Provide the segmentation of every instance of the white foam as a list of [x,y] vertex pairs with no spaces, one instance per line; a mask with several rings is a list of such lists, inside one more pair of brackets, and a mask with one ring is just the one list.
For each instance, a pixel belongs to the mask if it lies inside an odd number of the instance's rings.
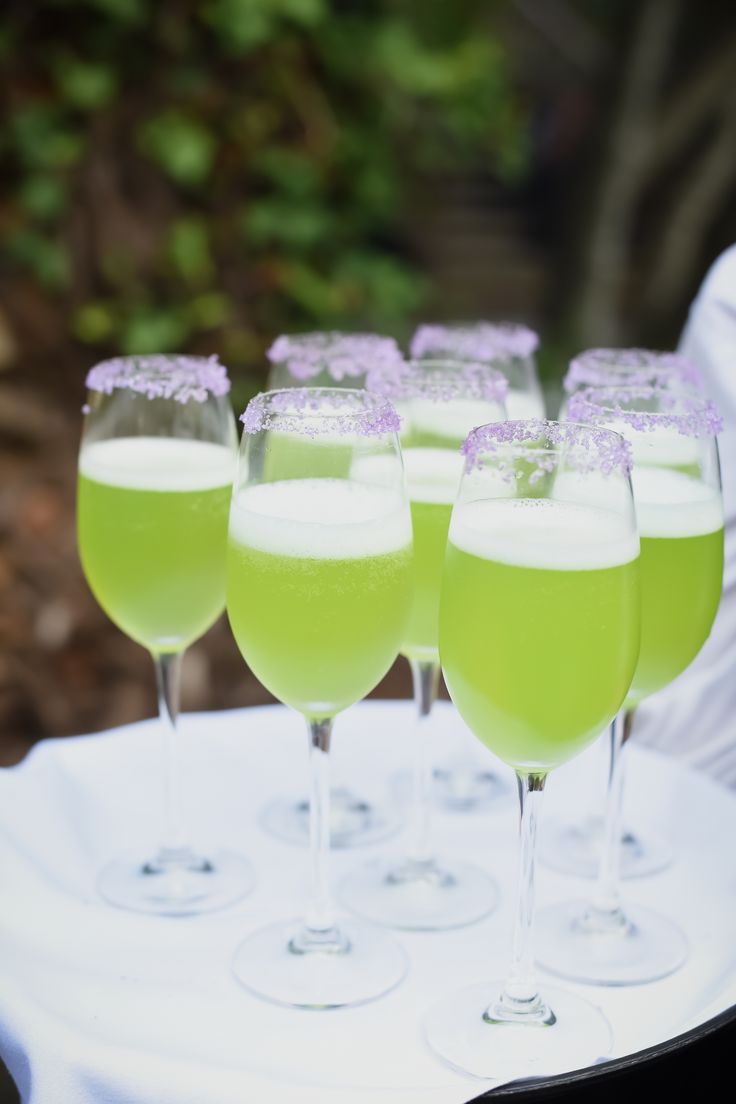
[[647,537],[684,537],[702,535],[720,530],[724,524],[723,506],[720,492],[700,480],[681,472],[670,469],[647,466],[635,467],[631,476],[640,535]]
[[299,479],[253,485],[240,488],[233,497],[230,518],[230,534],[236,542],[274,554],[306,558],[343,559],[390,553],[405,547],[411,543],[411,524],[408,506],[402,501],[402,488],[370,485],[351,480],[329,479]]
[[469,432],[475,427],[504,419],[503,407],[497,403],[476,399],[453,398],[446,401],[435,401],[423,398],[415,398],[402,405],[401,412],[407,416],[406,432],[413,431],[420,433],[429,433],[456,441],[463,441]]
[[449,533],[449,541],[460,549],[478,557],[518,566],[559,570],[588,570],[608,568],[629,562],[637,557],[639,550],[638,538],[630,522],[621,514],[603,509],[552,499],[487,499],[458,505],[454,510]]
[[512,420],[544,419],[546,415],[544,401],[542,396],[539,392],[522,391],[510,388],[505,402],[508,418]]
[[455,501],[464,463],[463,457],[458,449],[428,448],[404,448],[403,453],[409,495],[412,501],[430,503],[451,504]]
[[224,445],[190,439],[139,436],[115,438],[83,444],[79,459],[79,473],[96,482],[136,490],[165,491],[182,491],[205,490],[232,485],[237,459],[232,449]]
[[702,448],[698,439],[678,432],[676,428],[669,426],[658,426],[649,430],[635,430],[624,418],[605,422],[605,428],[616,431],[630,441],[635,463],[640,464],[679,466],[691,465],[699,463]]

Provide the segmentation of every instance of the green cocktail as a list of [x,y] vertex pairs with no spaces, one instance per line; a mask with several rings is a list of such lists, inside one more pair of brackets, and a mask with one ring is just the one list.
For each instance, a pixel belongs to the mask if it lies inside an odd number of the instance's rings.
[[102,608],[125,633],[154,653],[181,652],[210,627],[224,608],[224,572],[228,513],[235,459],[228,447],[203,441],[161,437],[121,437],[84,444],[80,455],[77,511],[80,558],[89,584]]
[[637,543],[620,515],[604,510],[548,499],[487,499],[457,506],[450,530],[442,588],[440,620],[440,649],[446,682],[456,706],[471,730],[497,755],[517,770],[546,772],[574,756],[602,730],[625,699],[636,663],[639,644]]
[[386,513],[388,490],[347,480],[311,478],[243,487],[233,498],[227,564],[227,609],[234,636],[247,663],[259,679],[278,699],[310,717],[330,717],[365,696],[388,670],[403,640],[411,599],[411,536],[405,509]]
[[410,659],[438,661],[439,608],[442,573],[451,514],[462,470],[462,458],[459,451],[439,448],[407,447],[403,451],[411,508],[414,549],[413,566],[413,602],[410,620],[401,651]]
[[633,707],[649,695],[665,687],[688,667],[708,637],[720,600],[723,572],[723,515],[720,493],[715,489],[679,470],[635,465],[632,478],[641,540],[640,566],[642,611],[641,652],[626,706]]

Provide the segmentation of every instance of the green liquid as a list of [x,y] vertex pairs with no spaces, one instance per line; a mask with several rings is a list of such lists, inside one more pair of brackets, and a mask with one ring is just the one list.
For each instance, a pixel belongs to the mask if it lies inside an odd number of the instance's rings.
[[452,504],[412,501],[411,509],[414,548],[413,565],[413,598],[412,609],[402,651],[409,658],[430,661],[438,661],[440,592],[447,540],[452,510]]
[[310,717],[331,716],[362,699],[379,682],[397,656],[409,610],[411,553],[408,547],[394,553],[350,559],[321,559],[273,554],[230,540],[227,569],[227,610],[232,630],[244,659],[259,680],[276,698]]
[[[86,578],[100,606],[123,632],[154,653],[182,651],[210,627],[224,609],[224,569],[231,484],[192,490],[164,490],[122,486],[90,477],[81,472],[78,483],[77,513],[79,553]],[[199,442],[191,442],[190,456],[196,467]],[[221,449],[220,465],[232,457],[226,449]]]
[[671,538],[642,536],[640,562],[642,598],[642,619],[640,656],[627,704],[635,705],[645,697],[666,686],[689,666],[708,637],[719,605],[723,573],[723,529],[703,535]]
[[637,560],[602,569],[564,570],[519,566],[473,555],[449,543],[447,549],[440,614],[440,649],[445,680],[456,707],[475,735],[503,760],[516,769],[546,772],[576,755],[604,729],[620,707],[629,688],[637,659],[639,636],[639,596]]
[[340,480],[308,479],[251,487],[233,500],[226,575],[227,609],[231,627],[243,657],[258,679],[276,698],[310,717],[330,717],[364,697],[378,683],[395,659],[404,636],[410,607],[412,558],[408,517],[402,510],[386,518],[379,512],[388,492]]

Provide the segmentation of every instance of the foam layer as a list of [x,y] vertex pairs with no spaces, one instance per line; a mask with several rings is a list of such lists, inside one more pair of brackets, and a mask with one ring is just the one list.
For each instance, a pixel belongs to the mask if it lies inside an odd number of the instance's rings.
[[632,473],[632,482],[640,535],[646,537],[684,537],[702,535],[720,530],[724,525],[723,507],[720,493],[700,480],[680,472],[665,468],[643,466],[635,467]]
[[544,402],[540,394],[532,392],[517,390],[512,388],[508,391],[505,403],[509,420],[544,419],[546,415],[545,411]]
[[348,559],[394,552],[411,544],[411,523],[408,507],[401,500],[400,489],[368,485],[350,480],[330,479],[301,479],[260,484],[241,488],[233,497],[230,518],[230,535],[236,542],[274,554],[306,558]]
[[615,419],[605,423],[605,427],[619,433],[631,442],[634,462],[655,465],[683,466],[697,464],[700,458],[700,443],[698,439],[681,433],[671,426],[658,426],[650,430],[636,430],[623,419]]
[[454,504],[465,460],[457,449],[427,448],[405,448],[403,452],[409,495],[412,501],[433,503]]
[[449,541],[460,549],[478,557],[518,566],[559,570],[588,570],[608,568],[629,562],[639,555],[638,539],[629,522],[622,515],[603,509],[550,499],[492,499],[461,504],[454,510],[449,533]]
[[79,460],[79,470],[82,475],[96,482],[130,489],[156,491],[182,491],[205,490],[231,485],[234,477],[236,458],[232,450],[224,445],[187,439],[142,436],[115,438],[83,445]]
[[415,398],[402,405],[400,412],[408,418],[408,424],[403,425],[405,429],[446,437],[453,441],[462,441],[473,428],[492,422],[504,419],[503,408],[497,403],[474,399],[453,398],[444,402],[420,398]]

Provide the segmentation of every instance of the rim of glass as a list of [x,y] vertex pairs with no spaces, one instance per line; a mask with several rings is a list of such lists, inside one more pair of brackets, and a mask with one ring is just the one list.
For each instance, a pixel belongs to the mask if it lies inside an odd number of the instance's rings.
[[571,360],[563,382],[564,389],[569,393],[581,385],[593,386],[608,386],[617,373],[631,385],[646,385],[652,380],[678,380],[697,388],[702,388],[703,382],[699,369],[691,359],[677,352],[652,350],[643,348],[599,348],[586,349]]
[[[466,472],[482,467],[485,459],[494,459],[500,467],[509,470],[509,457],[533,462],[538,470],[537,478],[554,467],[561,456],[574,461],[573,466],[582,472],[597,471],[606,475],[616,472],[628,477],[633,465],[632,447],[619,432],[598,426],[572,421],[561,422],[544,419],[524,419],[492,423],[472,429],[462,447]],[[584,446],[570,453],[575,446]],[[530,479],[534,483],[534,472]]]
[[294,379],[307,380],[325,370],[335,380],[362,375],[375,365],[401,364],[403,359],[397,342],[391,337],[368,332],[354,333],[343,331],[313,331],[304,333],[279,335],[265,354],[273,365],[284,366]]
[[454,356],[477,361],[513,359],[527,359],[535,353],[539,346],[539,335],[526,324],[506,321],[492,322],[479,320],[472,322],[444,323],[429,323],[418,326],[410,342],[410,354],[414,359],[433,354]]
[[[571,396],[568,407],[571,420],[588,424],[614,420],[625,423],[637,432],[650,432],[658,428],[670,428],[685,436],[696,438],[714,437],[723,429],[723,421],[714,403],[710,400],[676,388],[639,385],[590,387],[579,390]],[[670,405],[672,409],[654,410],[631,409],[631,404],[654,401]]]
[[240,418],[244,434],[251,435],[266,431],[276,431],[312,437],[322,434],[354,435],[372,437],[398,433],[401,421],[395,409],[387,398],[362,389],[317,387],[278,389],[260,393],[251,399]]
[[206,357],[175,354],[146,354],[116,357],[100,362],[88,371],[86,385],[89,391],[110,395],[117,390],[128,390],[150,399],[169,399],[184,404],[191,400],[202,404],[211,396],[220,397],[229,393],[231,385],[225,366],[220,363],[217,354]]
[[502,404],[505,400],[508,392],[508,382],[502,371],[489,364],[443,357],[434,359],[415,359],[403,361],[399,366],[386,365],[372,368],[366,379],[366,390],[394,401],[409,401],[420,398],[435,402],[448,402],[460,399],[469,399]]

